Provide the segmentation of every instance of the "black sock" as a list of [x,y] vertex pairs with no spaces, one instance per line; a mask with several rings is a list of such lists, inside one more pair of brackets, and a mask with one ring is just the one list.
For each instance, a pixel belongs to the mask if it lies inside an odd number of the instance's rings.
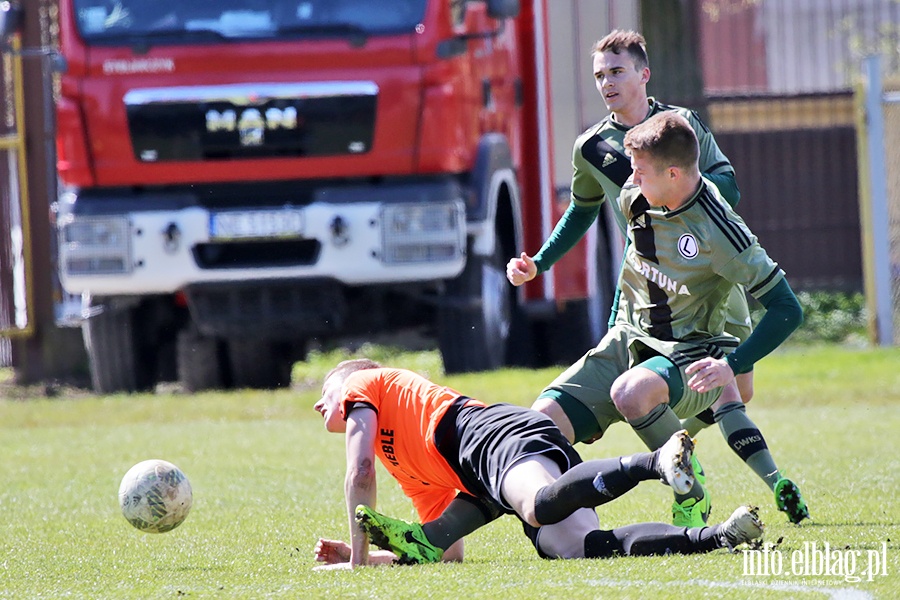
[[599,530],[591,532],[584,539],[585,558],[605,558],[618,555],[639,556],[704,553],[723,547],[721,538],[718,534],[719,526],[691,528],[678,527],[662,523],[641,523],[617,528],[611,531]]
[[658,471],[658,450],[653,452],[638,453],[628,456],[621,457],[620,461],[625,472],[631,479],[637,482],[662,478]]
[[[617,458],[594,460],[582,463],[569,470],[553,483],[542,488],[537,494],[535,500],[535,516],[542,525],[554,524],[564,519],[580,508],[592,508],[613,500],[635,487],[639,481],[632,478]],[[638,473],[638,467],[634,467],[634,472]],[[654,472],[653,478],[659,478]]]
[[498,517],[500,513],[495,508],[468,494],[459,493],[438,518],[422,525],[426,538],[435,546],[445,550],[457,541]]

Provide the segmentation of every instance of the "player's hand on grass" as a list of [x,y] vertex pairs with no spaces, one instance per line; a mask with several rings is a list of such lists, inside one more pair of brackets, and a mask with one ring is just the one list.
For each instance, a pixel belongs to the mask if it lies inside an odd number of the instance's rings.
[[688,381],[688,386],[694,391],[700,393],[704,393],[723,386],[727,385],[734,380],[734,374],[730,366],[725,359],[716,359],[708,357],[693,363],[686,368],[686,374],[690,377]]
[[507,265],[507,278],[514,286],[518,286],[535,278],[537,274],[537,266],[533,259],[523,251],[520,256],[510,259]]
[[[315,548],[315,560],[318,562],[323,562],[329,565],[343,563],[347,563],[348,567],[351,556],[351,546],[345,542],[337,540],[332,540],[320,538],[317,542]],[[323,565],[317,568],[325,567]]]

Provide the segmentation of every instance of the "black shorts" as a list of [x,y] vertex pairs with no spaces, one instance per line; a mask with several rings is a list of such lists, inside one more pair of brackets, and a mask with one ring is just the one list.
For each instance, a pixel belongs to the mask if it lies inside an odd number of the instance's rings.
[[515,462],[527,456],[543,454],[555,461],[563,472],[582,462],[581,457],[549,418],[533,410],[509,404],[478,405],[464,406],[468,398],[462,397],[447,411],[435,431],[436,447],[469,491],[483,500],[492,501],[504,514],[514,512],[501,495],[501,485],[504,475]]

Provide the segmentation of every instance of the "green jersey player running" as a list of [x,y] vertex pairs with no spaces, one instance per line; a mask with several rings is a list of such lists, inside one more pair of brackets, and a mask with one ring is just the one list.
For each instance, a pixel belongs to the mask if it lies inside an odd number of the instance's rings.
[[[507,275],[514,285],[520,285],[548,269],[579,241],[595,221],[606,198],[616,199],[631,173],[631,164],[624,150],[624,137],[631,127],[661,112],[670,111],[680,114],[690,123],[699,140],[699,167],[704,177],[713,182],[731,207],[736,206],[740,198],[733,168],[708,129],[692,110],[663,104],[647,96],[646,87],[650,74],[644,39],[641,35],[630,31],[614,31],[594,45],[593,62],[596,84],[611,114],[576,139],[573,155],[572,202],[541,250],[532,258],[525,253],[509,262]],[[774,490],[777,507],[787,512],[791,521],[796,523],[809,515],[797,485],[781,475],[759,430],[746,414],[744,405],[753,395],[752,370],[736,376],[740,399],[687,417],[683,424],[692,435],[716,421],[732,449]],[[600,435],[592,418],[563,390],[550,386],[532,406],[554,419],[570,440],[593,441]],[[673,508],[674,524],[695,527],[709,516],[710,497],[703,487],[702,469],[695,464],[698,483],[689,495],[677,497]],[[729,292],[726,330],[741,340],[747,339],[751,332],[748,308],[743,288],[736,286]],[[635,427],[638,434],[651,447],[658,443],[655,435],[645,435],[640,427]],[[616,220],[624,232],[625,224],[622,212],[615,210]]]

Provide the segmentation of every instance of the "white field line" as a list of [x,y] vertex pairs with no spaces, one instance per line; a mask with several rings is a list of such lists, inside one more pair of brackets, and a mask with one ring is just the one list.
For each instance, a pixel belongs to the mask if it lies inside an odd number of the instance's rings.
[[808,586],[800,584],[786,584],[755,582],[728,582],[692,579],[681,582],[669,582],[635,581],[629,580],[589,579],[585,583],[600,587],[638,587],[643,588],[648,587],[669,588],[673,586],[690,587],[701,586],[735,590],[746,589],[760,589],[813,594],[823,594],[832,600],[873,600],[874,596],[867,592],[850,587]]

